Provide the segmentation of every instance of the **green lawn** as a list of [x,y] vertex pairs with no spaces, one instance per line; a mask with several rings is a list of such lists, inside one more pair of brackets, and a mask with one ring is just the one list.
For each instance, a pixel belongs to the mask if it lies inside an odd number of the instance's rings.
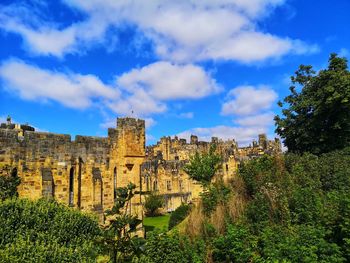
[[143,221],[143,224],[145,228],[146,232],[151,231],[155,229],[166,230],[168,230],[168,225],[170,217],[170,214],[166,214],[166,215],[154,217],[145,217]]

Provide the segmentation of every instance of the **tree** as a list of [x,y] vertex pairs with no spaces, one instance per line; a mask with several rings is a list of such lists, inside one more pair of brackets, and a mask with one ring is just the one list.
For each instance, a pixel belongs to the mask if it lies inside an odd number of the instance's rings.
[[105,212],[107,221],[106,225],[103,228],[103,236],[101,241],[110,255],[111,260],[113,263],[120,262],[131,262],[134,256],[140,255],[141,253],[140,247],[143,242],[140,238],[133,234],[136,228],[141,222],[137,217],[129,213],[130,202],[134,194],[135,184],[130,183],[125,187],[117,188],[116,193],[117,195],[115,200],[115,204],[112,209]]
[[146,197],[144,207],[146,211],[146,215],[149,216],[154,216],[158,215],[158,212],[159,208],[162,208],[164,204],[164,199],[162,196],[152,193]]
[[317,155],[346,147],[350,145],[350,73],[348,69],[346,58],[340,58],[335,54],[331,54],[329,60],[328,68],[317,73],[309,66],[301,65],[291,78],[293,84],[290,88],[291,94],[284,99],[284,103],[279,102],[279,106],[282,107],[282,117],[278,116],[275,117],[276,127],[276,132],[280,135],[288,149],[288,151],[296,153],[310,152]]
[[219,168],[220,162],[221,164],[221,159],[220,155],[216,153],[216,145],[212,144],[210,148],[208,153],[201,154],[197,151],[194,155],[190,157],[190,162],[184,167],[184,171],[193,179],[201,183],[205,188],[209,185],[216,172]]

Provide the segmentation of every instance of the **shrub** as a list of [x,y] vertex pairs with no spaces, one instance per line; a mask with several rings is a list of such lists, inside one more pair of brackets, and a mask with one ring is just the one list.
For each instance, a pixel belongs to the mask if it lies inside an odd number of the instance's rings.
[[205,252],[204,254],[205,249],[204,242],[198,240],[193,243],[191,243],[187,237],[180,235],[176,232],[170,234],[162,233],[158,231],[152,231],[148,237],[145,247],[145,254],[148,260],[144,259],[144,262],[162,263],[165,262],[190,263],[196,263],[205,262],[204,258]]
[[100,233],[97,221],[89,216],[60,204],[52,200],[45,200],[31,201],[23,199],[10,199],[0,202],[0,259],[4,262],[94,262],[98,254],[98,250],[94,244],[94,240]]
[[190,206],[186,204],[183,204],[180,206],[172,213],[171,214],[169,222],[169,227],[168,225],[169,230],[170,230],[181,222],[186,218],[190,211]]
[[146,216],[155,216],[159,215],[159,214],[158,210],[164,206],[164,199],[162,196],[152,193],[146,197],[144,207],[146,211]]
[[14,197],[18,195],[17,190],[17,188],[20,183],[20,179],[17,174],[17,170],[15,169],[14,168],[11,172],[9,167],[6,166],[2,168],[2,171],[6,173],[4,175],[0,175],[0,200],[4,200],[8,198]]

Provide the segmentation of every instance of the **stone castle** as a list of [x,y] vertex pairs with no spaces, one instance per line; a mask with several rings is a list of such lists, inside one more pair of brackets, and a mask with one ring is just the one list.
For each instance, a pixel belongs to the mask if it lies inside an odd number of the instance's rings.
[[35,199],[43,197],[55,198],[59,202],[87,211],[92,211],[100,215],[106,210],[113,206],[116,188],[125,186],[130,182],[136,185],[135,195],[131,201],[130,212],[142,218],[144,196],[154,191],[165,197],[165,211],[173,211],[182,203],[192,202],[197,199],[201,190],[200,185],[192,180],[182,169],[189,159],[196,151],[203,152],[208,150],[211,144],[215,143],[223,161],[219,173],[225,180],[234,176],[240,163],[245,160],[265,154],[281,153],[281,144],[279,140],[269,141],[265,135],[259,135],[259,142],[254,141],[249,147],[239,148],[235,140],[223,141],[213,137],[211,142],[198,141],[198,137],[192,135],[189,143],[184,139],[164,137],[155,145],[146,147],[145,138],[145,120],[130,118],[118,118],[116,128],[108,128],[108,137],[94,137],[77,135],[73,141],[69,135],[40,132],[36,132],[34,128],[28,125],[13,124],[8,117],[7,122],[0,125],[0,176],[11,173],[16,174],[22,179],[18,191],[20,197]]

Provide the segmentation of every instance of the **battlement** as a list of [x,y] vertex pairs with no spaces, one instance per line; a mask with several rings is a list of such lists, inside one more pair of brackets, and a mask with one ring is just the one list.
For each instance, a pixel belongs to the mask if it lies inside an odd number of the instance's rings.
[[117,118],[117,128],[120,129],[130,128],[139,129],[144,129],[145,127],[145,120],[133,118],[127,117],[123,117],[125,118]]
[[27,131],[25,132],[24,133],[24,141],[32,144],[39,141],[50,141],[54,143],[70,143],[71,141],[71,136],[66,134],[60,134],[45,132]]

